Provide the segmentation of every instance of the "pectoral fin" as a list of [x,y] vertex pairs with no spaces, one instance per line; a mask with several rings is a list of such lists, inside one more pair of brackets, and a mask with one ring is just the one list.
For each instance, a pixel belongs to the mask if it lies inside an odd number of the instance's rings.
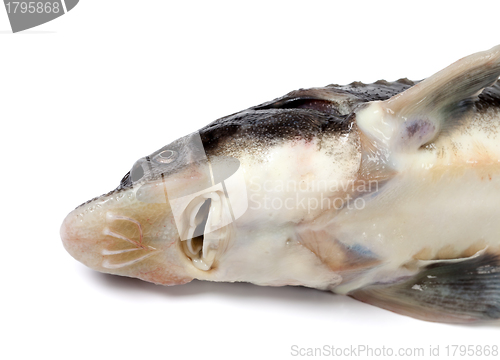
[[356,123],[364,135],[374,143],[376,148],[384,150],[389,153],[416,151],[423,145],[430,142],[437,137],[439,133],[452,129],[460,120],[461,114],[467,108],[466,103],[481,93],[483,89],[495,83],[500,75],[500,45],[486,51],[477,53],[466,57],[458,61],[405,91],[385,101],[372,102],[356,112]]
[[482,320],[493,320],[500,319],[500,256],[489,253],[478,255],[463,261],[451,262],[439,262],[429,265],[416,275],[408,280],[390,285],[384,284],[371,285],[347,294],[356,299],[400,314],[428,321],[460,323]]

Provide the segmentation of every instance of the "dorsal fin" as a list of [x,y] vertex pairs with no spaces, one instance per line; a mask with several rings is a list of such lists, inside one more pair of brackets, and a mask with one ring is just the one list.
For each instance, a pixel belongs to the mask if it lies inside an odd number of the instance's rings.
[[500,75],[500,45],[486,51],[477,53],[463,58],[405,91],[384,101],[374,101],[359,109],[356,113],[356,122],[363,134],[374,143],[374,146],[391,154],[407,151],[416,151],[423,145],[431,141],[441,132],[453,127],[460,120],[460,111],[464,102],[472,99],[480,94],[484,88],[494,84]]

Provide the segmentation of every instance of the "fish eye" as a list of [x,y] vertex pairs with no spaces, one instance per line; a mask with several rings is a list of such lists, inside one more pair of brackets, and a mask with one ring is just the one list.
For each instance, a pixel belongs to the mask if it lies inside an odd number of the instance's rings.
[[165,150],[154,156],[153,160],[159,163],[167,164],[172,162],[176,159],[177,155],[177,152],[172,150]]
[[139,163],[137,163],[133,168],[131,171],[130,177],[132,181],[132,182],[136,182],[140,180],[144,175],[144,170],[141,164]]

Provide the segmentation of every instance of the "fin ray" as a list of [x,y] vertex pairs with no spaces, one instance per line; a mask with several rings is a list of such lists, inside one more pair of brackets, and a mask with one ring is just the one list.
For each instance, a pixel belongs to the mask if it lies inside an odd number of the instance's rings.
[[485,253],[460,262],[442,262],[429,265],[412,278],[395,284],[373,284],[347,294],[356,299],[401,314],[429,321],[437,321],[455,323],[461,323],[482,320],[493,320],[500,319],[500,256],[489,253]]

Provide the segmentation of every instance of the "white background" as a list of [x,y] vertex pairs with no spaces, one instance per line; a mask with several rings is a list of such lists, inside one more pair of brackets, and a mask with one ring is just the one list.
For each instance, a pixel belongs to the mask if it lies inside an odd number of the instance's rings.
[[0,359],[292,359],[291,346],[307,347],[365,345],[376,347],[423,347],[428,355],[429,346],[439,346],[443,358],[446,344],[500,345],[498,325],[464,326],[429,323],[401,316],[340,296],[304,288],[267,288],[244,284],[193,283],[175,287],[162,287],[136,280],[100,274],[86,268],[65,252],[59,237],[59,227],[65,215],[82,202],[115,188],[135,160],[218,118],[274,98],[298,88],[383,79],[425,78],[463,56],[500,44],[499,1],[469,2],[463,7],[457,2],[283,2],[197,2],[107,0],[103,1],[82,0],[69,14],[29,31],[12,35],[5,11],[0,7],[0,57],[1,185],[1,265],[2,269]]

